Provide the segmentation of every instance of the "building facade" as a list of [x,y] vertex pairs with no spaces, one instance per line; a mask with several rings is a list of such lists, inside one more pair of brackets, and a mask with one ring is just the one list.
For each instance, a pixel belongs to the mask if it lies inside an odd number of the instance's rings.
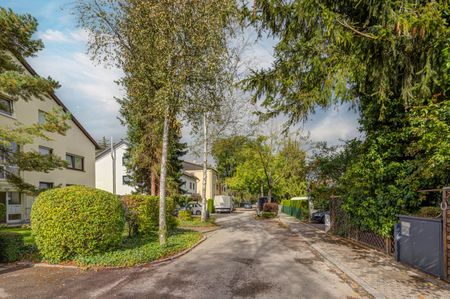
[[182,184],[180,188],[183,193],[187,195],[189,195],[193,197],[198,197],[199,195],[197,192],[197,187],[199,179],[195,176],[187,172],[183,172],[183,173],[180,178],[182,182]]
[[127,183],[130,181],[130,176],[127,170],[127,155],[128,143],[122,140],[113,146],[113,149],[109,148],[97,154],[95,163],[96,171],[95,184],[96,188],[108,191],[115,194],[122,195],[130,194],[134,192],[134,188]]
[[[213,199],[215,195],[219,195],[223,194],[223,188],[219,181],[218,176],[218,172],[214,168],[208,167],[207,171],[206,190],[206,199]],[[183,168],[185,172],[190,174],[198,178],[197,193],[201,195],[202,193],[203,171],[203,166],[192,162],[183,161]]]
[[[68,168],[54,170],[48,173],[36,172],[27,172],[16,169],[27,183],[34,185],[40,189],[44,189],[62,186],[76,185],[95,186],[95,152],[98,146],[94,140],[73,115],[67,122],[70,127],[65,135],[55,134],[48,134],[51,140],[36,138],[33,143],[17,149],[27,151],[33,150],[42,154],[52,153],[68,161]],[[6,95],[0,95],[0,126],[15,128],[17,121],[26,126],[45,121],[45,113],[49,112],[56,108],[61,108],[66,112],[70,112],[55,94],[51,94],[43,101],[32,97],[29,101],[21,100],[13,101]],[[6,204],[7,212],[4,220],[0,218],[0,222],[5,222],[10,224],[27,222],[30,218],[31,207],[35,197],[18,192],[15,187],[7,182],[4,173],[0,170],[0,203]],[[37,74],[26,61],[16,60],[17,64],[22,66],[31,77]],[[1,165],[7,167],[14,168],[14,166]],[[0,164],[5,161],[0,158]]]

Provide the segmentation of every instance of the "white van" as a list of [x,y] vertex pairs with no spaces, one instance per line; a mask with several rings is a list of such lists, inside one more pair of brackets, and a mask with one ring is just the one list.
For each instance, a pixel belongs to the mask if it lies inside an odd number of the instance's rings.
[[233,211],[234,207],[234,205],[233,200],[231,196],[223,195],[216,195],[214,198],[214,208],[216,212],[216,213],[225,212],[231,213]]

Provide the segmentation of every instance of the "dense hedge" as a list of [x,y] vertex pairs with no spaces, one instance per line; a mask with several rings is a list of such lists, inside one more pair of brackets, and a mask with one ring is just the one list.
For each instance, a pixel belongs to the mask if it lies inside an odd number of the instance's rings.
[[[126,219],[129,229],[130,235],[146,235],[155,233],[158,231],[159,223],[159,197],[146,195],[128,195],[122,197],[122,202],[124,206]],[[175,208],[174,202],[172,198],[166,198],[166,222],[168,231],[175,229],[177,224],[176,219],[173,215]]]
[[14,262],[20,258],[22,248],[24,247],[23,238],[21,234],[10,232],[0,232],[0,262]]
[[282,206],[282,212],[291,216],[293,216],[301,220],[308,220],[309,218],[309,210],[308,201],[306,200],[282,200],[281,204]]
[[120,200],[114,195],[108,192],[84,186],[71,186],[69,187],[52,189],[41,193],[36,199],[32,207],[31,217],[32,231],[37,247],[44,258],[52,262],[56,262],[72,258],[77,255],[91,254],[103,252],[115,247],[121,243],[124,226],[124,213]]
[[2,203],[0,203],[0,221],[5,217],[6,213],[6,205]]
[[207,207],[209,214],[211,214],[215,212],[214,207],[214,200],[212,199],[208,199],[207,202]]

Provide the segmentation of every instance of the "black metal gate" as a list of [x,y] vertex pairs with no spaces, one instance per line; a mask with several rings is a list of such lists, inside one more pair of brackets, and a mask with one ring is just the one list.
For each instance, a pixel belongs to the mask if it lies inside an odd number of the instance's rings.
[[395,228],[396,260],[408,264],[430,274],[441,277],[444,277],[443,256],[443,243],[442,218],[436,219],[398,215],[399,221]]

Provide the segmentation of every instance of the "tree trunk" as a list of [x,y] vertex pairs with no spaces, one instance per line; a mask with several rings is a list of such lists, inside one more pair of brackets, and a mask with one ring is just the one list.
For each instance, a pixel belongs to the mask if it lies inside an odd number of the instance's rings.
[[264,195],[263,183],[261,182],[260,188],[261,186],[260,190],[261,188],[261,197],[265,196]]
[[160,245],[164,245],[166,242],[167,234],[165,209],[166,189],[167,157],[168,148],[169,122],[168,108],[165,114],[164,121],[163,136],[162,145],[161,168],[160,181],[160,185],[159,192],[160,190],[159,213],[159,241]]
[[201,221],[204,222],[206,221],[208,217],[207,212],[208,212],[207,207],[206,190],[207,184],[207,158],[208,154],[207,147],[207,120],[206,113],[203,113],[203,170],[202,191],[202,206]]
[[268,187],[268,202],[271,203],[272,201],[272,178],[273,177],[269,176],[267,181]]
[[154,170],[152,168],[151,171],[151,194],[152,196],[156,196],[157,194],[157,188],[156,175]]

